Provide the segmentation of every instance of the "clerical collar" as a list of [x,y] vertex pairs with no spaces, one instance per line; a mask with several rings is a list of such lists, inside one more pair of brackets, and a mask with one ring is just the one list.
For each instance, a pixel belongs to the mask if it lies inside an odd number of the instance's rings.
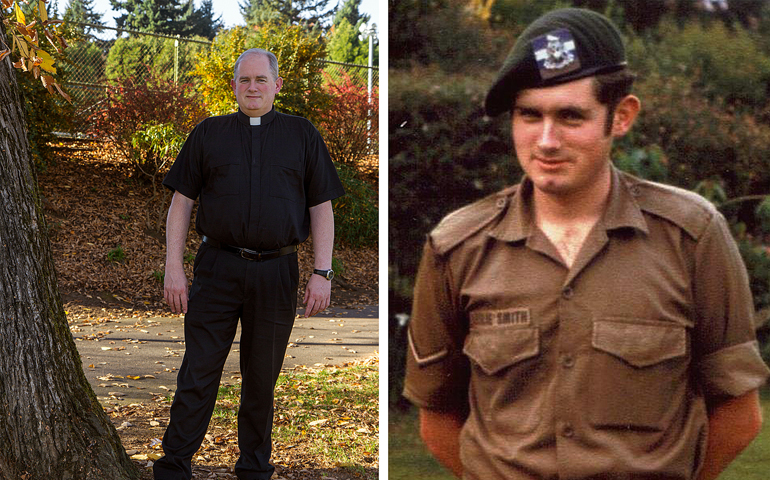
[[269,112],[264,115],[260,117],[250,117],[244,113],[239,109],[237,113],[237,117],[240,123],[247,125],[257,126],[258,125],[264,125],[272,121],[275,116],[276,112],[274,106]]

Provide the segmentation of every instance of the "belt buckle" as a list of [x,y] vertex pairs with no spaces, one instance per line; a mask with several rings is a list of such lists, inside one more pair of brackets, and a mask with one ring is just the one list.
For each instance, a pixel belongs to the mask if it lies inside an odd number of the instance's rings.
[[244,248],[242,250],[241,248],[240,256],[245,259],[255,261],[253,260],[260,261],[261,259],[261,252],[258,252]]

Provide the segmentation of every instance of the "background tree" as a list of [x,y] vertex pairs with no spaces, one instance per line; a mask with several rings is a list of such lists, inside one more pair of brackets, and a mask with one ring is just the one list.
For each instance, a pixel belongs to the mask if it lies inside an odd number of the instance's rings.
[[[10,59],[5,57],[0,62],[0,126],[0,189],[3,193],[3,213],[0,217],[0,307],[4,317],[0,325],[0,477],[10,479],[38,478],[112,480],[139,478],[139,472],[126,454],[114,427],[98,402],[83,372],[82,363],[69,329],[59,294],[44,217],[36,187],[35,172],[26,135],[26,122],[21,98]],[[5,43],[6,26],[0,24],[0,50]],[[7,16],[3,7],[0,17]]]
[[184,15],[182,18],[185,25],[185,36],[198,36],[207,38],[209,40],[213,40],[217,32],[222,26],[221,16],[215,17],[213,9],[213,0],[203,0],[200,8],[196,9],[193,0],[188,0]]
[[[340,62],[367,65],[369,54],[369,41],[367,36],[362,38],[361,27],[367,24],[370,19],[369,15],[359,13],[361,0],[347,0],[336,12],[328,39],[327,49],[331,60]],[[373,47],[373,65],[378,65],[379,40],[375,39]]]
[[185,29],[183,18],[185,12],[184,8],[180,5],[179,0],[109,0],[114,12],[126,12],[115,18],[117,27],[162,34],[173,35],[182,34]]
[[[69,23],[74,22],[95,24],[96,25],[104,25],[101,14],[94,12],[93,8],[93,0],[70,0],[64,10],[63,20]],[[81,35],[85,35],[91,32],[94,27],[85,27],[81,26],[76,28]]]
[[258,26],[268,21],[280,24],[301,25],[316,32],[321,32],[326,21],[334,14],[335,7],[328,7],[330,0],[243,0],[239,5],[244,19],[249,27]]

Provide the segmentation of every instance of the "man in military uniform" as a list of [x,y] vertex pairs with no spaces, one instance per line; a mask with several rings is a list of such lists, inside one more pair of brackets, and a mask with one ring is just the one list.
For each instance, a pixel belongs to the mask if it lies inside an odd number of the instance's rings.
[[[306,119],[277,112],[272,105],[283,84],[275,55],[262,49],[249,49],[236,60],[231,86],[240,109],[235,114],[206,118],[190,134],[163,184],[175,192],[168,213],[165,297],[174,312],[185,312],[185,355],[178,375],[177,388],[170,414],[170,423],[162,441],[165,455],[154,464],[155,479],[176,480],[191,479],[191,460],[204,438],[216,400],[221,374],[240,319],[240,361],[243,380],[238,422],[240,456],[234,471],[240,480],[268,480],[275,469],[270,463],[274,387],[282,366],[297,307],[298,269],[297,248],[312,231],[315,268],[304,293],[306,318],[329,306],[334,223],[331,201],[345,193],[319,131]],[[183,255],[194,199],[200,198],[195,229],[204,237],[194,263],[194,279],[189,291],[183,267]]]
[[[761,359],[753,330],[753,306],[745,268],[722,215],[709,202],[687,191],[638,179],[618,171],[610,163],[611,142],[629,131],[640,109],[640,100],[630,93],[634,76],[628,72],[621,36],[609,19],[586,9],[561,9],[535,20],[519,37],[485,100],[490,117],[510,110],[516,155],[526,175],[521,183],[450,214],[429,234],[416,282],[404,395],[420,408],[421,434],[430,451],[459,477],[466,479],[625,479],[712,480],[756,435],[762,423],[757,391],[769,374]],[[553,63],[553,51],[563,52]]]

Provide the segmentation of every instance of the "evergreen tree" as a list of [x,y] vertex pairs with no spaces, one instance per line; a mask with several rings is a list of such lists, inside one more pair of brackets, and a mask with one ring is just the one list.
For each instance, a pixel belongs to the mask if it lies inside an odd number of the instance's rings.
[[213,0],[203,0],[200,9],[195,9],[193,0],[188,0],[185,10],[185,14],[182,19],[185,25],[185,36],[201,36],[213,41],[217,32],[222,26],[221,16],[215,18],[213,10]]
[[[330,59],[340,62],[367,65],[369,52],[369,38],[361,35],[361,28],[369,21],[370,16],[359,12],[361,0],[347,0],[336,12],[327,47]],[[373,45],[374,49],[373,56],[373,65],[378,65],[378,41],[376,37]]]
[[357,29],[359,29],[361,25],[369,22],[370,18],[369,14],[361,14],[360,11],[361,0],[346,0],[344,4],[336,11],[333,22],[334,25],[338,25],[345,18],[351,26],[352,25]]
[[328,8],[329,0],[245,0],[239,3],[241,12],[248,26],[260,25],[272,21],[282,24],[297,25],[302,25],[312,30],[319,31],[323,28],[323,24],[334,14],[334,7]]
[[110,0],[112,7],[116,12],[124,11],[127,12],[115,18],[117,27],[170,35],[185,34],[185,23],[182,19],[185,13],[184,7],[179,4],[179,0]]
[[[72,22],[87,23],[99,25],[104,25],[104,22],[102,21],[101,14],[94,12],[93,0],[69,0],[64,12],[63,19],[66,22]],[[78,29],[82,34],[88,34],[92,29],[92,27],[82,27]]]

